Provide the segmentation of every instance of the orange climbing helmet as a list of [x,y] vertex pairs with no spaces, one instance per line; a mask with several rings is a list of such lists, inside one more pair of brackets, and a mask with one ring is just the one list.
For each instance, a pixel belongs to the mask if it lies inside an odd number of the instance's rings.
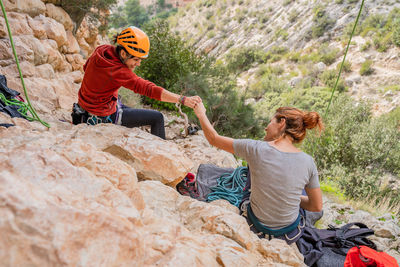
[[147,58],[149,52],[150,46],[150,42],[147,34],[137,27],[132,26],[123,30],[117,37],[117,44],[118,44],[125,48],[127,52],[131,55],[135,57],[142,58]]

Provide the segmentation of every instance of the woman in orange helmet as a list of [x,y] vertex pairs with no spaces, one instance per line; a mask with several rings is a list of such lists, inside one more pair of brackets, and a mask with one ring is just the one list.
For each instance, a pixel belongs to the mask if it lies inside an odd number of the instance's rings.
[[110,122],[128,127],[136,127],[146,125],[151,125],[151,133],[161,138],[165,139],[164,119],[162,113],[154,110],[134,109],[123,105],[118,102],[118,90],[122,86],[142,95],[162,101],[173,103],[180,103],[186,106],[193,108],[196,103],[201,103],[201,98],[197,96],[188,97],[180,96],[139,77],[133,72],[136,67],[140,66],[141,60],[148,57],[150,46],[150,42],[148,36],[143,31],[136,27],[131,26],[124,30],[116,36],[114,42],[117,46],[107,45],[102,45],[96,48],[83,67],[85,72],[83,80],[78,95],[78,108],[85,110],[84,114],[78,123],[84,122],[90,124],[95,124],[103,122]]

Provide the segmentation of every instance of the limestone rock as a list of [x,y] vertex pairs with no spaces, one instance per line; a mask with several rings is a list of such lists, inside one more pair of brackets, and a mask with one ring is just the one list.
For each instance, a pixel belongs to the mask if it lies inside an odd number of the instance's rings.
[[51,79],[55,78],[55,73],[53,67],[49,64],[41,64],[43,65],[36,66],[36,77],[46,79]]
[[55,5],[51,3],[47,3],[46,6],[47,11],[46,13],[48,17],[52,18],[63,25],[66,31],[72,31],[74,27],[74,24],[72,20],[68,14],[63,8],[56,6]]
[[57,49],[57,44],[54,40],[46,39],[45,40],[41,40],[41,42],[43,46],[47,51],[48,56],[47,61],[53,68],[56,71],[61,71],[63,67],[63,58],[61,54]]
[[46,63],[48,60],[48,51],[43,47],[42,42],[35,37],[31,35],[27,35],[20,39],[33,51],[34,57],[33,63],[36,65],[40,65]]
[[95,127],[85,127],[79,125],[78,127],[82,127],[77,134],[79,138],[95,145],[100,149],[108,152],[134,166],[140,180],[156,180],[173,187],[182,180],[193,167],[193,163],[180,151],[179,147],[171,143],[156,137],[137,128],[128,129],[122,126],[116,134],[114,125],[98,125]]
[[39,16],[39,19],[35,19],[28,16],[27,18],[29,26],[30,26],[33,31],[34,36],[40,40],[48,38],[47,37],[46,30]]
[[59,48],[60,47],[67,43],[67,36],[66,31],[63,25],[55,20],[51,18],[41,15],[38,17],[34,19],[37,19],[43,25],[46,32],[47,38],[54,40],[55,40]]
[[25,40],[22,39],[25,37],[21,36],[16,36],[12,39],[14,39],[14,43],[16,51],[18,56],[18,60],[20,61],[24,61],[24,60],[28,61],[32,63],[34,62],[34,51],[29,47],[31,46],[27,45]]
[[[9,12],[7,15],[12,35],[14,36],[17,35],[29,35],[33,33],[33,32],[28,23],[27,18],[28,16],[24,14],[12,12]],[[4,17],[0,17],[0,24],[5,25]],[[3,36],[8,36],[8,32]]]
[[44,13],[46,10],[45,4],[40,0],[32,0],[28,1],[24,0],[4,0],[3,3],[7,12],[11,11],[28,14],[33,17]]
[[70,63],[73,71],[79,70],[83,72],[83,66],[85,62],[83,58],[80,54],[67,54],[66,56],[66,60]]
[[[2,61],[11,59],[13,57],[11,49],[11,46],[9,40],[5,39],[0,39],[0,60]],[[4,64],[7,65],[9,64]]]
[[72,54],[79,53],[80,49],[79,45],[75,37],[72,32],[73,31],[67,31],[67,45],[66,43],[67,48],[66,52]]

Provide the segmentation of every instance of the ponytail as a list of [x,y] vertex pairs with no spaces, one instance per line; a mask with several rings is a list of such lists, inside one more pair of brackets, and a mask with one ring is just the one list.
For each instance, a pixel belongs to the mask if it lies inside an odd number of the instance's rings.
[[317,127],[320,133],[322,131],[324,127],[322,121],[322,119],[319,113],[315,112],[307,112],[303,117],[303,121],[305,128],[310,129]]
[[296,108],[288,107],[281,107],[276,110],[275,118],[279,123],[283,119],[285,119],[286,123],[283,134],[291,137],[294,143],[299,143],[305,138],[306,134],[306,129],[312,129],[318,127],[320,133],[324,129],[321,116],[316,112],[308,112],[302,111]]

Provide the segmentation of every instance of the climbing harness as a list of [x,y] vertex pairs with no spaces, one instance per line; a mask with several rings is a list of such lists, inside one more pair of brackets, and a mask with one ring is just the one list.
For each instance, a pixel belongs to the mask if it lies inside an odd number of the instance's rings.
[[103,123],[111,123],[113,122],[109,114],[109,116],[102,117],[91,114],[90,114],[88,118],[86,123],[89,125],[95,125]]
[[239,207],[244,195],[244,190],[246,183],[248,175],[248,168],[244,167],[237,167],[233,173],[226,173],[220,176],[217,180],[217,186],[211,188],[212,192],[207,195],[207,203],[218,199],[224,199],[228,201],[233,205]]
[[339,72],[333,89],[331,95],[328,105],[328,106],[325,113],[325,117],[326,117],[332,101],[334,93],[337,87],[341,74],[346,57],[351,41],[356,28],[358,22],[364,5],[364,0],[362,0],[362,2],[356,20],[354,24],[353,29],[348,42],[344,55],[342,62],[340,66]]
[[[21,106],[21,110],[25,112],[23,113],[22,113],[27,119],[32,121],[35,120],[39,121],[40,123],[49,128],[50,128],[50,125],[40,119],[35,110],[31,104],[28,96],[20,66],[13,40],[11,31],[7,17],[5,9],[3,4],[3,0],[0,0],[0,3],[2,11],[6,24],[10,40],[11,45],[15,59],[19,73],[19,74],[24,92],[25,97],[27,101],[27,105],[23,102],[17,103],[19,104],[16,105]],[[32,115],[32,117],[26,115],[28,110]],[[9,100],[8,98],[8,101],[12,101],[13,105],[15,105],[15,104],[14,100]]]

